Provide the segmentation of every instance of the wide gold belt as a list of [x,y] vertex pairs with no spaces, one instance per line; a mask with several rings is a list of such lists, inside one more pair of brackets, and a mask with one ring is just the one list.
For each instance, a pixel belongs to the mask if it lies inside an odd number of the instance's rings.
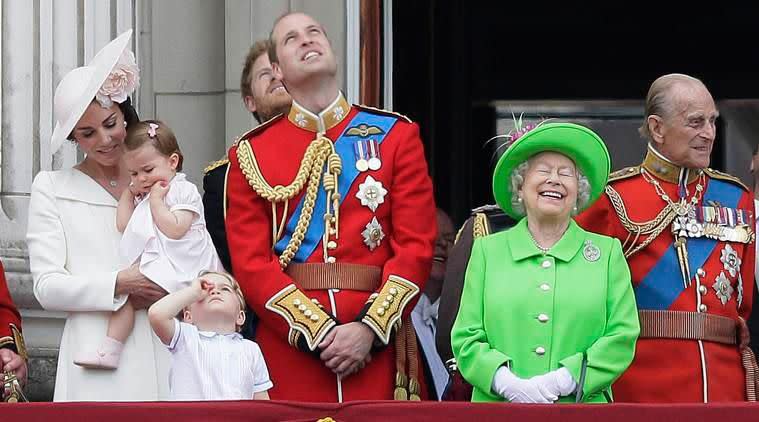
[[300,288],[306,290],[316,290],[335,289],[354,290],[370,292],[376,291],[381,285],[382,271],[380,267],[368,265],[345,263],[334,263],[330,264],[316,263],[290,263],[285,272],[295,283]]

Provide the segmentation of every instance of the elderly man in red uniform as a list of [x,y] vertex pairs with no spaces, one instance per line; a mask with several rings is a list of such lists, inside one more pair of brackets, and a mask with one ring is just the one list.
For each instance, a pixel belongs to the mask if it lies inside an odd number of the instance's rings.
[[419,383],[423,377],[413,329],[407,318],[429,274],[436,236],[435,206],[418,127],[398,114],[348,104],[338,88],[336,59],[323,27],[308,15],[293,12],[277,20],[272,31],[270,56],[275,74],[284,84],[294,100],[289,114],[270,121],[246,133],[229,152],[230,167],[227,186],[228,209],[226,223],[232,265],[247,300],[260,319],[256,340],[264,353],[274,385],[270,393],[272,399],[335,402],[368,399],[418,399],[426,391]]
[[[0,262],[0,390],[4,387],[2,382],[8,374],[14,376],[19,380],[22,385],[26,382],[27,368],[26,361],[27,357],[24,343],[21,331],[21,320],[20,315],[11,298],[7,285],[2,264]],[[0,391],[0,397],[12,392],[7,389],[9,391]]]
[[705,402],[754,400],[756,364],[749,348],[745,322],[750,315],[754,292],[754,209],[751,192],[736,178],[708,168],[715,135],[715,122],[719,114],[710,93],[701,81],[686,75],[672,74],[660,77],[651,86],[646,99],[645,120],[640,131],[649,141],[647,154],[642,164],[613,173],[603,197],[576,219],[585,229],[617,237],[622,241],[631,271],[641,322],[641,332],[633,363],[614,386],[615,400],[626,402]]

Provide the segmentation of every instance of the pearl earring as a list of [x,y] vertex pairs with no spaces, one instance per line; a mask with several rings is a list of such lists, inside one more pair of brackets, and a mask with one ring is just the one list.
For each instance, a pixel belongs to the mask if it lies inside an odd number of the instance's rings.
[[521,203],[522,203],[523,200],[521,196],[520,195],[517,199],[518,202]]
[[123,122],[125,129],[127,126],[127,122],[125,121]]

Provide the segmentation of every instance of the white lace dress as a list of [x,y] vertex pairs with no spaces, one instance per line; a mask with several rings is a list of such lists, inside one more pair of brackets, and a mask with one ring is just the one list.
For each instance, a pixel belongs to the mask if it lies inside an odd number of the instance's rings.
[[177,173],[170,183],[165,201],[170,211],[187,210],[195,215],[189,231],[181,239],[171,239],[161,232],[154,222],[149,203],[149,194],[137,200],[135,209],[123,234],[120,244],[121,263],[125,267],[139,261],[140,272],[170,293],[188,285],[202,270],[224,271],[205,224],[202,199],[196,186],[187,180],[183,173]]

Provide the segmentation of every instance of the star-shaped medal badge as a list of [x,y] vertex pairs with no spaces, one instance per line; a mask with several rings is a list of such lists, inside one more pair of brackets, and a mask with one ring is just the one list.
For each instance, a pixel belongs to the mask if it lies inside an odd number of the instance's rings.
[[371,176],[367,176],[364,182],[359,185],[359,189],[356,196],[361,202],[361,205],[366,206],[375,212],[379,205],[383,203],[385,195],[389,192],[382,186],[382,183],[376,180]]
[[734,291],[734,290],[726,276],[724,272],[721,272],[719,276],[716,278],[715,282],[712,286],[716,293],[719,299],[723,306],[728,302]]
[[385,236],[381,226],[376,217],[373,217],[372,221],[367,224],[365,230],[362,231],[362,235],[364,239],[364,243],[368,246],[371,251],[378,247],[380,243]]

